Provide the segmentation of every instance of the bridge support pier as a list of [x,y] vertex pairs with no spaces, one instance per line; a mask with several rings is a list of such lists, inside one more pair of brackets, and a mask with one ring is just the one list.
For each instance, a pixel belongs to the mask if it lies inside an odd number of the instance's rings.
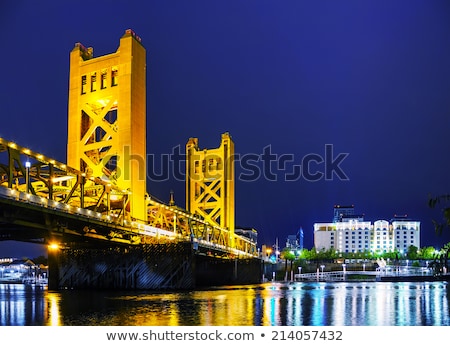
[[57,290],[59,287],[59,261],[60,253],[59,249],[48,249],[48,289],[51,290]]
[[236,284],[255,284],[261,282],[262,272],[262,262],[257,259],[224,259],[195,254],[190,242],[184,243],[146,244],[141,246],[105,248],[98,249],[88,248],[72,248],[49,252],[49,289],[113,289],[134,290],[145,289],[149,290],[180,289],[193,289],[197,287]]
[[[55,276],[49,279],[49,289],[62,289],[67,288],[78,289],[172,289],[193,288],[195,284],[193,272],[192,257],[192,251],[189,244],[183,243],[170,243],[166,244],[148,244],[139,246],[106,248],[96,249],[89,248],[65,249],[60,251],[55,268],[49,272]],[[53,287],[57,281],[57,287]]]
[[230,259],[214,258],[200,255],[195,257],[195,266],[196,286],[213,286],[237,284],[256,284],[261,283],[263,268],[263,262],[259,259],[254,258],[250,259]]

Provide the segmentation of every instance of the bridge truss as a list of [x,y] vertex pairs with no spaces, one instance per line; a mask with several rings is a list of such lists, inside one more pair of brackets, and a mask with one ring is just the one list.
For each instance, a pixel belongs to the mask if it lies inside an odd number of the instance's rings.
[[181,208],[165,204],[151,196],[147,196],[147,220],[137,220],[130,217],[129,206],[132,191],[121,189],[112,182],[92,176],[72,168],[63,163],[4,139],[0,137],[0,226],[0,239],[6,239],[46,243],[56,238],[73,242],[92,241],[92,240],[133,245],[158,242],[191,242],[195,250],[210,256],[231,257],[255,257],[257,253],[256,244],[250,240],[225,229],[209,223]]

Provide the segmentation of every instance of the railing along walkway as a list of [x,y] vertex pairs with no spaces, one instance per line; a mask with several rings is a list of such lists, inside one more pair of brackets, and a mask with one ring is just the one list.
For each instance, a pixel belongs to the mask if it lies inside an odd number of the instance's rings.
[[351,271],[347,270],[343,271],[319,271],[311,273],[295,274],[293,279],[296,281],[345,281],[348,276],[364,275],[365,276],[373,276],[377,278],[384,277],[407,276],[432,276],[433,274],[431,268],[422,267],[400,266],[388,266],[379,268],[375,271]]

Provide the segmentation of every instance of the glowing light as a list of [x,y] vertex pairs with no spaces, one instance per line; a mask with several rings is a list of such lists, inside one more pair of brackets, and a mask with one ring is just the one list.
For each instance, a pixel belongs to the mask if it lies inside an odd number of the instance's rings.
[[48,250],[52,250],[54,251],[59,249],[59,244],[57,243],[50,243],[48,247],[50,249]]
[[70,180],[76,178],[73,176],[63,176],[59,177],[56,177],[52,178],[52,182],[54,183]]

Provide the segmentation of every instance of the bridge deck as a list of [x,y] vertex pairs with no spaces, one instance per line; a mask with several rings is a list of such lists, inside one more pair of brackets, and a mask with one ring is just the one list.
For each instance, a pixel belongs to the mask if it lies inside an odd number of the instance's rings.
[[[0,215],[0,224],[6,225],[5,229],[8,233],[12,240],[28,240],[32,243],[36,238],[65,237],[74,240],[81,238],[116,243],[120,243],[132,245],[138,245],[143,242],[153,241],[162,242],[192,242],[194,250],[207,255],[219,255],[230,254],[241,257],[256,257],[246,252],[202,239],[198,239],[174,232],[158,228],[141,222],[124,220],[122,224],[118,224],[110,216],[84,208],[76,207],[64,203],[1,186],[0,187],[0,203],[4,209],[8,206],[7,215]],[[19,230],[23,231],[25,229],[36,232],[36,237],[31,237],[27,231],[25,235],[20,235]],[[2,236],[5,240],[5,230]],[[14,236],[13,231],[19,232]]]

